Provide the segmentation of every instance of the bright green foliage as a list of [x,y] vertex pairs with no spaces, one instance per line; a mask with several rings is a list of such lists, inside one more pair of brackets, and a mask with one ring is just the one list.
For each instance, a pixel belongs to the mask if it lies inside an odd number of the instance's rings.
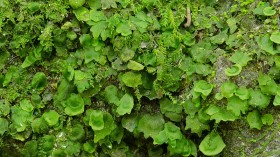
[[236,96],[234,96],[228,99],[227,107],[227,110],[229,110],[233,112],[235,116],[240,116],[241,113],[245,114],[249,107],[247,102],[246,100],[242,100]]
[[235,95],[239,97],[239,99],[244,100],[246,100],[250,98],[250,94],[248,89],[244,87],[241,87],[237,89],[235,93]]
[[222,96],[228,98],[232,97],[235,92],[236,92],[237,86],[238,85],[236,85],[232,82],[224,82],[221,87],[220,89]]
[[94,139],[94,143],[96,143],[101,140],[105,138],[106,136],[110,135],[112,131],[116,128],[116,125],[112,116],[112,115],[106,112],[104,112],[103,115],[104,124],[106,124],[103,129],[99,130],[95,130],[94,133],[95,134]]
[[[43,117],[41,118],[37,118],[32,121],[31,126],[34,133],[40,133],[44,132],[48,129],[48,125],[45,119]],[[54,122],[49,122],[52,123]]]
[[116,110],[117,113],[122,116],[122,115],[126,114],[130,114],[132,109],[133,109],[134,104],[134,100],[132,96],[129,94],[125,94],[120,100],[118,104],[118,106]]
[[258,81],[262,92],[265,94],[272,95],[276,95],[276,94],[279,89],[277,88],[279,88],[275,81],[269,76],[267,75],[265,75],[261,73],[260,74],[258,78]]
[[237,64],[233,65],[232,67],[228,68],[226,68],[225,73],[227,76],[235,76],[239,75],[242,70],[242,69],[241,65]]
[[194,87],[195,88],[193,88],[195,92],[201,93],[204,97],[208,96],[211,92],[213,88],[213,85],[206,82],[207,81],[201,80],[197,82],[195,82]]
[[275,43],[280,44],[280,32],[278,31],[276,31],[272,33],[270,37],[270,40],[274,42]]
[[154,141],[153,143],[156,144],[171,143],[176,140],[181,140],[183,137],[182,132],[181,134],[180,128],[173,124],[174,123],[169,122],[164,124],[164,130],[160,131],[158,135],[155,136]]
[[225,147],[226,146],[222,139],[222,138],[217,132],[213,131],[211,131],[203,140],[200,144],[199,146],[199,150],[205,155],[209,156],[213,156],[219,154]]
[[247,53],[243,53],[243,52],[238,51],[234,53],[229,59],[230,61],[241,66],[246,66],[248,62],[252,60],[252,58]]
[[85,0],[69,0],[69,4],[70,4],[72,8],[76,9],[82,6],[85,2]]
[[275,106],[280,106],[280,95],[278,94],[277,94],[274,99],[273,104]]
[[80,114],[84,112],[84,102],[83,98],[79,95],[75,94],[72,94],[64,103],[65,108],[64,110],[66,114],[70,116],[74,116]]
[[248,113],[247,117],[247,121],[251,129],[255,129],[253,128],[260,130],[263,125],[262,121],[261,116],[258,110],[253,110],[253,111]]
[[263,124],[266,125],[272,125],[274,121],[274,119],[272,115],[270,114],[264,114],[261,118]]
[[127,67],[132,70],[136,70],[137,71],[145,69],[143,68],[145,67],[141,64],[135,61],[131,60],[129,60]]
[[206,111],[207,114],[210,115],[210,120],[215,120],[216,123],[220,123],[222,121],[233,121],[237,119],[237,116],[232,112],[222,108],[218,107],[215,105],[210,105],[208,109]]
[[272,7],[265,7],[263,10],[263,14],[266,16],[272,16],[276,13],[275,9],[274,11]]
[[259,90],[254,90],[250,89],[250,98],[248,102],[249,104],[250,105],[257,108],[262,109],[263,109],[268,106],[270,101],[270,97],[264,94]]
[[269,35],[268,34],[266,35],[262,35],[257,37],[256,40],[260,48],[269,54],[274,55],[280,52],[278,51],[274,48],[273,43],[270,39]]
[[126,72],[126,73],[122,75],[122,80],[126,86],[130,87],[134,87],[134,88],[142,84],[141,75],[140,73],[131,72],[130,70],[130,72]]
[[152,115],[148,114],[144,114],[140,119],[138,123],[137,130],[144,133],[144,137],[146,138],[150,137],[155,138],[164,128],[164,120],[161,114],[156,114]]
[[104,127],[104,123],[103,112],[101,111],[95,110],[91,110],[90,116],[89,119],[89,124],[93,130],[102,130]]
[[117,105],[119,101],[119,100],[118,96],[119,92],[116,86],[112,85],[110,85],[106,87],[104,92],[105,94],[105,98],[107,101],[109,103]]
[[59,114],[54,110],[50,110],[52,111],[45,112],[43,115],[44,120],[46,121],[49,126],[53,126],[57,124],[59,120]]
[[210,126],[206,123],[200,121],[199,117],[196,115],[195,117],[187,116],[186,119],[186,123],[185,130],[186,130],[190,129],[192,133],[196,133],[199,137],[202,135],[202,131],[206,130],[210,130]]
[[32,112],[34,108],[30,101],[26,99],[25,99],[21,101],[20,104],[21,109],[22,109],[28,112]]

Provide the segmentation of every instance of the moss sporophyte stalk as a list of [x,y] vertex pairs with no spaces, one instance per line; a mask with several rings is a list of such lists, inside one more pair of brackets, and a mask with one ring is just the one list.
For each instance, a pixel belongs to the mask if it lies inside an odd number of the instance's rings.
[[231,0],[227,1],[215,0],[192,1],[188,0],[171,0],[167,1],[155,0],[51,0],[47,1],[1,0],[0,6],[0,156],[6,157],[21,156],[25,157],[48,156],[90,157],[95,156],[129,157],[136,156],[262,156],[279,156],[279,140],[276,136],[279,131],[279,116],[280,94],[279,90],[280,70],[280,37],[278,21],[279,17],[279,4],[275,1]]

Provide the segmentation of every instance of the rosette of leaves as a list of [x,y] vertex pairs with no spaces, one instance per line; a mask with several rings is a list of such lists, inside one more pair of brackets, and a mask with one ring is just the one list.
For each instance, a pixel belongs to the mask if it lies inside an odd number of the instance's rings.
[[179,122],[180,120],[181,122],[182,116],[181,114],[182,110],[182,106],[180,104],[174,103],[170,100],[167,98],[165,97],[160,100],[160,109],[163,114],[167,117],[173,121]]
[[222,152],[222,151],[225,147],[226,146],[222,138],[216,131],[212,131],[206,136],[205,137],[202,141],[199,146],[199,150],[205,155],[209,156],[213,156],[218,154]]
[[84,112],[84,101],[82,97],[78,94],[71,94],[69,98],[64,102],[64,107],[65,107],[64,111],[67,115],[72,116],[78,115]]

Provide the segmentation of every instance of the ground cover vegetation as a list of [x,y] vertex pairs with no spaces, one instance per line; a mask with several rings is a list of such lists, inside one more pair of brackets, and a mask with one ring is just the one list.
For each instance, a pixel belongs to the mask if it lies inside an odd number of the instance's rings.
[[[267,125],[273,125],[274,116],[265,112],[268,108],[280,106],[280,61],[279,2],[275,0],[270,1],[250,0],[196,0],[192,1],[184,0],[32,0],[0,0],[0,7],[0,151],[2,156],[24,156],[28,157],[45,156],[61,157],[70,156],[91,157],[160,156],[219,156],[226,146],[222,133],[223,128],[219,125],[245,118],[250,128],[260,130]],[[258,76],[246,75],[245,71],[255,72]],[[221,62],[229,64],[217,64]]]

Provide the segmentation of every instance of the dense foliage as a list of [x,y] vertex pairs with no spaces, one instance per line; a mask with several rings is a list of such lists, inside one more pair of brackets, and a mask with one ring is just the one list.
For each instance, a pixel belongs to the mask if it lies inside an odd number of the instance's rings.
[[[273,115],[262,112],[269,107],[280,105],[279,81],[280,77],[280,60],[279,3],[275,1],[233,0],[229,1],[211,0],[71,0],[0,0],[0,7],[0,137],[0,151],[2,156],[51,156],[55,157],[74,156],[88,157],[93,156],[110,156],[114,157],[127,156],[200,156],[205,155],[210,156],[220,154],[226,146],[221,133],[220,123],[230,122],[245,117],[251,129],[261,129],[265,125],[272,125]],[[256,78],[246,75],[248,70],[259,74]],[[188,8],[191,12],[191,19],[187,16]],[[189,27],[185,22],[191,22]]]

